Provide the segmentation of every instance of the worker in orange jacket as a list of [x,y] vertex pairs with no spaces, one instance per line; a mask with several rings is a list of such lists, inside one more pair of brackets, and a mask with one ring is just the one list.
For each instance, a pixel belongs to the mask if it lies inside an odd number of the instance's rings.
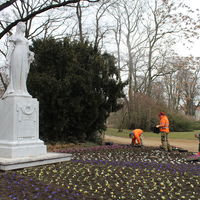
[[143,130],[139,129],[134,129],[129,135],[130,138],[132,138],[132,143],[130,144],[134,144],[132,145],[136,144],[136,140],[139,145],[142,145],[142,141],[141,136],[143,134]]
[[168,118],[164,112],[160,112],[159,115],[160,120],[160,124],[155,127],[160,128],[161,138],[161,140],[162,148],[167,151],[171,151],[171,147],[168,140],[169,128],[169,122]]

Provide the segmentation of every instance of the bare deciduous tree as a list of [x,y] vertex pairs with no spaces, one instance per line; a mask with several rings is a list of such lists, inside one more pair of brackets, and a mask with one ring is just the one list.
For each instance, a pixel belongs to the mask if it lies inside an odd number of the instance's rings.
[[[14,19],[14,20],[6,24],[4,24],[4,29],[1,29],[0,32],[0,39],[6,34],[15,26],[16,26],[19,21],[26,21],[30,20],[36,16],[47,11],[51,9],[53,9],[66,6],[70,6],[75,4],[81,1],[82,0],[56,0],[49,0],[51,1],[44,0],[38,0],[33,2],[38,5],[30,12],[18,19]],[[0,8],[2,5],[2,10],[6,8],[11,7],[11,9],[14,9],[13,5],[14,3],[14,2],[7,5],[7,7],[3,8],[3,4],[0,5]],[[98,0],[85,0],[92,3],[100,1]],[[24,4],[22,4],[22,8],[24,8],[25,2],[23,0]],[[17,3],[18,3],[18,1],[14,1]],[[39,1],[39,3],[37,2]]]

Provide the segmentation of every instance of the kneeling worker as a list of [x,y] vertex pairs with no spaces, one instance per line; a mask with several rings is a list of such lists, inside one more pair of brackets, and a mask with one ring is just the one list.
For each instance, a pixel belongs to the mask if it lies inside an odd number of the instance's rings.
[[129,135],[130,138],[132,138],[132,144],[131,142],[132,145],[136,144],[136,140],[137,142],[137,144],[142,145],[142,141],[141,136],[143,132],[143,130],[139,129],[134,129]]

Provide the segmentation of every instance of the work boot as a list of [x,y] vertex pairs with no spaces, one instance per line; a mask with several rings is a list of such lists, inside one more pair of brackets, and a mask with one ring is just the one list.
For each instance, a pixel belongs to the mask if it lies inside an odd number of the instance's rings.
[[162,147],[165,151],[169,151],[168,150],[166,142],[162,142]]
[[165,151],[168,151],[168,149],[166,145],[164,148]]
[[168,152],[171,152],[172,151],[172,147],[168,144],[167,146]]

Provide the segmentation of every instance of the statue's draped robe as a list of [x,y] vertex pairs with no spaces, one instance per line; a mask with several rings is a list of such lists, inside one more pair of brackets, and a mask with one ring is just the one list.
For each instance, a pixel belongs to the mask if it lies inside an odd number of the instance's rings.
[[24,96],[30,96],[30,95],[27,90],[26,83],[27,78],[30,66],[29,59],[29,46],[28,41],[25,37],[18,35],[16,35],[12,37],[10,42],[13,42],[14,45],[13,50],[8,61],[10,66],[10,79],[9,84],[6,91],[4,95],[4,97],[11,95]]

